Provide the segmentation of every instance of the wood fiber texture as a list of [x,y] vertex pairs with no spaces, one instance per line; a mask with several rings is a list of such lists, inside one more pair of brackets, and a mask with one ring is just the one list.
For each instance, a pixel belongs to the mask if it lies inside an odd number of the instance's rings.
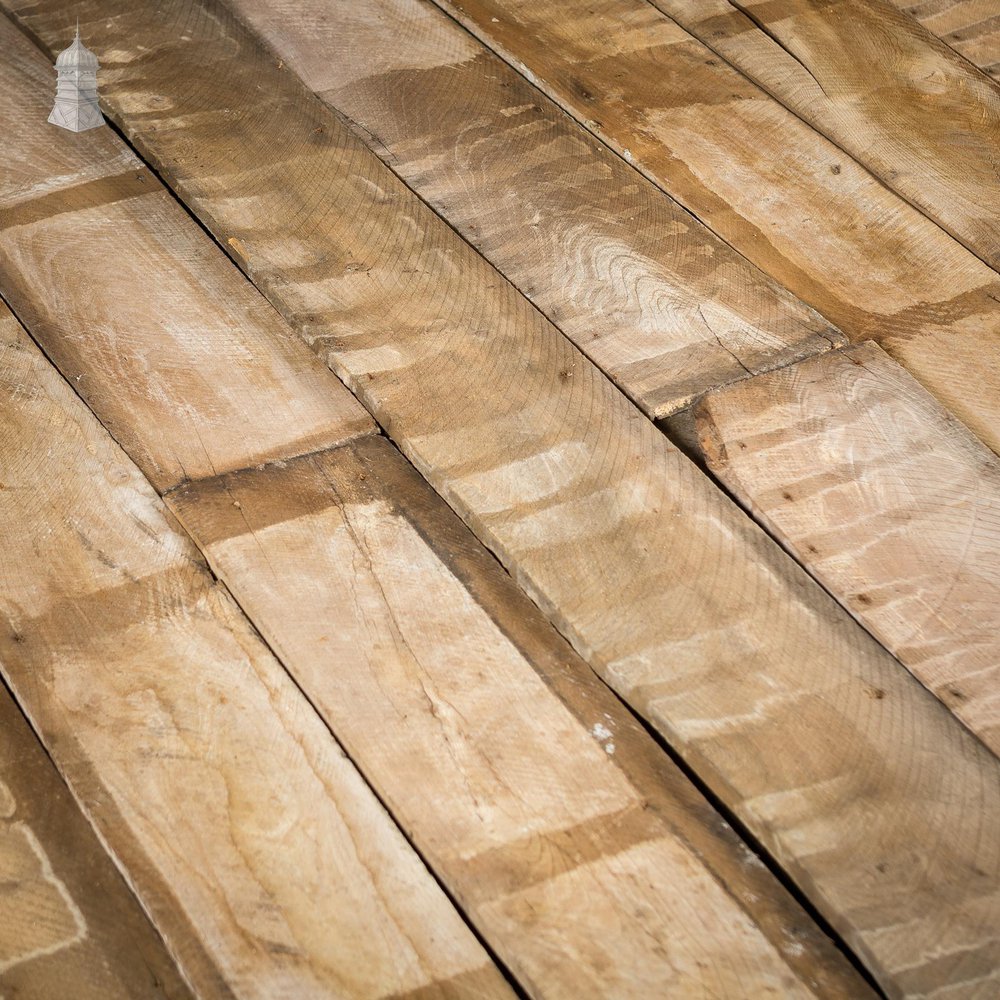
[[492,948],[532,996],[578,998],[599,990],[605,996],[865,996],[869,990],[758,862],[423,480],[385,439],[374,438],[332,451],[188,485],[168,496],[168,502],[411,839]]
[[995,269],[1000,265],[1000,87],[887,0],[652,0],[653,4],[885,182]]
[[501,976],[316,714],[257,635],[145,480],[6,311],[0,321],[0,452],[4,457],[0,523],[17,527],[5,533],[0,577],[0,663],[6,681],[200,998],[385,997],[422,989],[493,998],[511,995]]
[[[389,172],[267,49],[215,3],[89,0],[78,7],[87,35],[108,57],[103,85],[108,111],[292,324],[353,388],[416,466],[490,547],[593,667],[655,726],[781,863],[892,993],[939,993],[954,982],[988,994],[1000,976],[1000,763],[665,439],[576,349]],[[67,14],[55,0],[20,4],[5,0],[51,50],[63,43]],[[931,226],[980,269],[985,265]],[[927,222],[898,199],[899,210]]]
[[51,1000],[60,996],[84,1000],[191,1000],[192,995],[183,983],[162,942],[110,860],[28,724],[5,689],[0,686],[0,992],[18,1000]]
[[740,390],[706,397],[696,409],[702,445],[710,466],[726,485],[866,627],[955,712],[996,753],[1000,754],[1000,461],[876,346],[869,343],[750,381]]
[[995,80],[1000,80],[1000,5],[994,0],[894,0],[895,5],[918,20],[928,29]]
[[824,315],[853,341],[875,340],[995,451],[1000,451],[1000,277],[925,216],[887,189],[864,168],[781,105],[646,0],[594,0],[583,5],[561,0],[438,0],[440,5],[531,78],[539,87],[751,261]]
[[236,0],[231,6],[272,44],[287,67],[347,119],[360,139],[495,266],[637,404],[654,419],[668,415],[705,390],[846,343],[842,334],[745,260],[576,123],[489,50],[425,0],[380,0],[358,5],[329,0]]
[[282,321],[280,317],[109,127],[75,134],[47,124],[52,70],[46,59],[5,16],[0,19],[0,91],[0,130],[6,136],[0,185],[0,292],[61,371],[157,488],[327,446],[375,430],[371,419]]

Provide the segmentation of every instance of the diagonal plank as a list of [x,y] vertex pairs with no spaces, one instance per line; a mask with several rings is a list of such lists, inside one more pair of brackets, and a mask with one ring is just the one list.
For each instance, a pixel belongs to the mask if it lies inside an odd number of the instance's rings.
[[[686,806],[698,815],[682,828],[684,837],[700,835],[705,850],[714,853],[713,870],[724,884],[717,884],[685,847],[679,843],[668,824],[647,819],[643,801],[630,785],[608,779],[609,795],[623,796],[624,833],[617,837],[618,810],[603,824],[597,816],[590,828],[584,823],[575,838],[572,831],[563,846],[557,836],[560,820],[575,806],[581,816],[592,807],[583,791],[593,792],[594,758],[601,764],[608,756],[586,731],[577,727],[575,744],[564,737],[564,750],[584,751],[581,760],[588,762],[588,775],[571,786],[562,772],[545,781],[546,765],[544,754],[522,763],[517,773],[522,780],[533,766],[550,798],[560,791],[568,796],[560,814],[552,803],[552,815],[527,815],[536,825],[547,819],[553,833],[553,850],[591,850],[592,858],[561,880],[544,880],[533,870],[543,866],[538,857],[539,841],[514,837],[510,821],[505,828],[514,842],[506,857],[499,850],[495,858],[483,847],[486,863],[475,867],[475,857],[453,859],[466,886],[479,882],[488,874],[523,891],[510,891],[495,901],[495,912],[487,910],[486,929],[513,943],[512,963],[519,963],[519,948],[529,951],[523,974],[548,994],[577,995],[586,988],[586,975],[621,976],[621,989],[656,988],[658,983],[669,978],[679,989],[700,981],[706,963],[712,971],[705,983],[714,990],[713,976],[733,990],[794,992],[833,996],[866,991],[856,977],[764,871],[746,868],[745,856],[736,849],[732,836],[718,835],[717,820],[706,821],[706,808],[692,806],[692,789],[681,781],[687,797]],[[143,453],[150,426],[123,413],[123,437]],[[113,305],[115,285],[96,267],[89,286],[94,297]],[[653,892],[652,885],[660,885],[667,871],[671,873],[671,894],[686,886],[679,909],[665,909],[661,892]],[[433,831],[435,838],[468,833],[460,809],[448,811],[448,820]],[[115,382],[115,372],[103,359],[91,362],[88,374],[98,388]],[[542,721],[536,714],[528,727],[516,717],[508,721],[508,741],[533,734]],[[525,933],[524,908],[544,904],[543,917],[535,920],[531,933]],[[252,507],[245,501],[241,508],[227,507],[245,529]],[[761,901],[747,914],[729,894],[739,890],[746,899]],[[566,891],[581,881],[583,909],[571,907],[578,897]],[[198,417],[205,401],[193,398],[182,402]],[[268,551],[264,572],[280,560],[281,552]],[[408,830],[420,819],[411,808],[405,815]],[[426,782],[411,786],[421,802],[426,794]],[[566,718],[550,707],[549,713],[566,731]],[[718,939],[707,960],[704,936]],[[480,788],[482,799],[488,802],[496,793],[491,787]],[[383,728],[400,726],[396,714],[383,721]],[[691,923],[690,913],[706,908],[698,925]],[[402,774],[406,771],[406,757],[392,761]],[[260,531],[252,534],[255,555],[259,553]],[[522,851],[518,870],[510,870],[518,850]],[[536,680],[531,692],[537,700],[542,684]],[[653,799],[663,798],[655,786],[647,789]],[[642,920],[636,923],[633,907],[642,907]],[[475,644],[463,651],[471,658],[477,654]],[[532,895],[535,886],[544,883],[544,894]],[[169,280],[170,269],[161,261],[159,268]],[[622,714],[606,696],[604,706]],[[434,758],[423,761],[433,776]],[[311,591],[307,589],[300,607],[306,608]],[[483,640],[481,620],[473,636]],[[86,150],[79,155],[82,169],[86,168]],[[480,807],[475,801],[468,806],[476,816]],[[516,804],[508,799],[503,805],[509,812]],[[484,640],[505,640],[494,632]],[[627,834],[634,829],[638,835],[631,843]],[[296,574],[303,582],[304,562]],[[508,743],[506,757],[517,753]],[[37,160],[24,154],[24,160],[33,165]],[[574,944],[574,952],[565,952],[566,944]],[[723,848],[716,847],[713,840],[722,839]],[[767,934],[755,927],[759,919]],[[702,933],[691,938],[696,925]],[[459,794],[454,801],[467,805]],[[543,929],[555,940],[545,940]],[[539,805],[537,796],[527,805]],[[469,848],[463,838],[458,847]],[[669,772],[676,785],[678,775]],[[514,660],[527,670],[526,662]],[[346,728],[349,720],[338,720]]]
[[925,27],[994,79],[1000,80],[1000,7],[995,0],[892,0],[897,6],[920,21]]
[[337,450],[188,485],[168,495],[168,502],[393,814],[483,936],[534,996],[587,997],[599,981],[603,996],[865,996],[868,991],[763,868],[747,865],[745,849],[619,703],[583,664],[460,522],[387,441],[375,438]]
[[232,7],[273,45],[287,67],[351,122],[360,138],[489,260],[652,418],[667,416],[705,390],[847,342],[840,333],[746,261],[589,134],[476,40],[426,0],[382,0],[361,5],[325,0],[236,0]]
[[995,751],[1000,754],[1000,465],[995,457],[874,344],[835,353],[823,362],[800,364],[746,383],[742,389],[707,396],[696,410],[701,443],[711,468],[735,494],[863,624]]
[[[349,130],[218,5],[183,1],[122,6],[110,0],[78,5],[88,39],[112,56],[103,84],[108,109],[278,307],[363,399],[393,438],[604,678],[652,722],[804,888],[830,921],[894,992],[932,992],[957,981],[989,993],[1000,976],[1000,763],[861,629],[816,584],[730,503],[544,319],[352,137]],[[46,0],[28,6],[25,20],[52,48],[62,43],[68,12]]]
[[1000,145],[1000,87],[886,0],[649,0],[705,44],[875,174],[883,182],[947,230],[994,269],[1000,267],[1000,164],[995,153]]
[[0,290],[35,338],[160,491],[183,481],[314,450],[375,429],[371,419],[183,210],[148,169],[109,128],[73,134],[47,124],[53,73],[45,58],[5,17],[0,24],[0,89],[7,97],[0,105],[0,131],[8,137],[0,181]]
[[454,13],[474,33],[528,74],[543,90],[721,236],[729,244],[835,323],[852,341],[875,339],[995,451],[1000,451],[1000,286],[997,274],[920,213],[885,188],[864,169],[644,0],[593,0],[582,6],[565,0],[440,0],[439,6]]
[[190,1000],[190,995],[161,941],[109,859],[30,728],[5,689],[0,686],[0,991],[6,996],[29,1000],[69,997],[86,1000]]
[[[650,990],[669,980],[671,988],[827,995],[864,994],[865,987],[763,870],[748,868],[731,835],[721,834],[703,804],[696,807],[690,786],[667,768],[671,780],[685,791],[684,807],[697,815],[681,814],[681,834],[712,855],[713,871],[724,884],[717,883],[666,822],[647,817],[650,804],[628,783],[605,775],[616,772],[604,748],[578,723],[571,738],[565,733],[572,720],[550,696],[547,712],[538,710],[546,689],[536,678],[529,691],[530,725],[516,716],[507,719],[501,740],[488,743],[481,753],[506,748],[498,759],[515,760],[519,782],[536,773],[534,792],[521,807],[513,791],[493,810],[491,824],[509,835],[471,852],[466,805],[475,818],[496,795],[492,763],[477,797],[468,803],[463,782],[436,788],[431,798],[454,803],[430,832],[429,849],[450,835],[456,851],[446,869],[466,889],[478,887],[473,902],[484,916],[483,930],[509,947],[511,965],[546,995],[579,995],[588,988],[588,977],[600,977],[606,988],[620,990]],[[419,759],[427,770],[418,769],[406,779],[415,797],[403,812],[404,826],[422,833],[420,804],[426,812],[429,779],[454,750],[449,742]],[[527,760],[517,759],[519,741],[534,748],[547,722],[553,722],[563,741],[559,753],[579,754],[579,762],[550,776],[544,751]],[[497,631],[483,635],[484,619],[469,612],[453,628],[474,624],[470,636],[485,643],[500,642],[510,653],[495,657],[494,668],[506,666],[516,682],[518,668],[529,669]],[[321,570],[305,575],[306,559],[298,564],[293,578],[310,586],[297,596],[296,607],[304,611],[320,592]],[[261,547],[268,536],[255,526],[251,536],[252,556],[264,555],[264,574],[294,549]],[[616,717],[592,707],[602,725],[625,726],[623,753],[630,741],[620,708],[606,695],[600,707],[611,709]],[[603,783],[606,798],[620,807],[573,827],[596,804],[589,799]],[[588,852],[578,865],[564,863],[565,873],[550,870],[539,850],[553,854]],[[239,509],[226,499],[223,513],[236,516],[241,532],[247,530],[254,506],[242,493]],[[373,724],[356,703],[354,716],[327,710],[327,718],[350,732],[353,718]],[[388,779],[414,768],[418,756],[406,755],[392,759]],[[399,713],[382,718],[376,748],[385,740],[384,733],[400,726]],[[126,438],[142,440],[149,429],[139,421],[124,428]],[[111,381],[114,373],[93,363],[89,375],[97,381]],[[290,616],[299,626],[331,617],[325,608],[313,619]],[[312,520],[311,549],[328,526]],[[658,784],[644,783],[652,801],[664,798]],[[93,278],[97,295],[104,295],[106,282],[98,271]],[[472,660],[482,651],[474,642],[461,649]],[[484,888],[499,884],[506,890],[491,900]],[[381,553],[383,559],[403,560],[407,550]],[[419,721],[423,697],[406,709]],[[271,476],[279,476],[279,497],[287,474],[272,465]],[[518,836],[526,830],[551,834],[551,846],[544,837]],[[542,915],[527,922],[525,912],[532,906]],[[646,758],[661,758],[648,739]],[[736,899],[755,901],[746,914]],[[326,691],[326,706],[339,706],[342,691],[333,702]],[[423,606],[419,612],[402,621],[422,622]],[[668,907],[663,901],[679,894],[680,902]],[[422,583],[434,593],[434,574]],[[364,631],[354,637],[362,645],[370,636]],[[236,482],[265,476],[248,472]],[[342,632],[340,649],[352,648]],[[342,596],[337,595],[333,611],[341,609]],[[670,895],[663,891],[666,876],[670,879]],[[407,538],[411,551],[420,536]],[[337,565],[325,569],[336,580]],[[666,761],[653,770],[659,779]],[[505,704],[502,692],[496,692],[498,705]],[[332,547],[314,552],[314,560]],[[449,703],[461,700],[452,692]],[[375,771],[386,781],[387,771]],[[458,585],[452,580],[449,597]],[[373,630],[378,621],[365,622]]]
[[0,450],[5,457],[0,507],[5,556],[0,573],[0,660],[5,678],[200,997],[378,997],[432,988],[477,996],[509,996],[503,979],[314,712],[219,585],[144,479],[6,312],[0,319]]

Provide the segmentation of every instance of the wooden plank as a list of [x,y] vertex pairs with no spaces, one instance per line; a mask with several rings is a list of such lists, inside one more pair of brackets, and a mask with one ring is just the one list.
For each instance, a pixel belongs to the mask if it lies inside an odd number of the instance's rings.
[[747,864],[747,852],[638,724],[564,642],[456,517],[387,441],[375,437],[354,446],[189,485],[168,495],[169,504],[396,818],[483,936],[533,996],[586,996],[597,981],[607,997],[698,994],[864,996],[869,991],[764,868]]
[[[186,0],[124,10],[109,0],[90,0],[79,8],[88,39],[117,53],[103,84],[108,109],[293,324],[355,389],[391,436],[593,666],[658,729],[805,889],[831,922],[892,990],[929,991],[960,980],[989,993],[999,973],[1000,763],[756,526],[719,493],[592,365],[353,137],[347,128],[221,7]],[[50,46],[62,44],[67,12],[52,0],[42,0],[25,9],[25,20]]]
[[936,403],[912,378],[872,343],[833,354],[824,363],[803,363],[746,383],[740,390],[710,395],[696,409],[700,440],[709,465],[728,487],[864,625],[996,752],[1000,754],[1000,464],[992,453]]
[[996,273],[872,177],[868,172],[644,0],[594,0],[582,8],[565,0],[439,0],[438,4],[528,75],[549,95],[739,251],[839,327],[853,341],[875,339],[995,451],[1000,452],[1000,287]]
[[670,414],[707,389],[847,342],[831,325],[757,270],[599,142],[458,25],[425,0],[384,0],[358,5],[326,0],[234,0],[233,8],[272,43],[288,68],[352,123],[358,136],[509,279],[645,412],[655,418]]
[[300,341],[262,297],[110,128],[75,134],[54,128],[46,122],[52,87],[51,65],[5,17],[0,25],[0,88],[8,97],[0,106],[0,129],[7,137],[0,183],[0,290],[42,347],[160,491],[182,481],[314,450],[375,429],[370,417]]
[[0,510],[5,558],[0,569],[0,663],[6,679],[104,842],[111,850],[199,997],[377,997],[452,985],[460,995],[509,996],[503,979],[304,698],[269,652],[146,482],[7,313],[0,317],[0,450],[5,455]]
[[653,4],[834,143],[996,269],[1000,264],[1000,165],[995,152],[1000,143],[1000,88],[887,0],[654,0]]
[[82,1000],[190,1000],[192,995],[183,983],[162,942],[109,859],[30,728],[5,689],[0,687],[0,944],[0,990],[6,996],[27,1000],[73,997]]
[[995,0],[921,0],[915,3],[911,0],[892,0],[896,5],[919,21],[932,32],[995,80],[1000,80],[1000,4]]

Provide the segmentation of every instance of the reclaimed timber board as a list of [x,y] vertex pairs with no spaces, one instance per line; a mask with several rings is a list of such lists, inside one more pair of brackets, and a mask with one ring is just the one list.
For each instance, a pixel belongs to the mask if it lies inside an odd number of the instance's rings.
[[806,122],[819,131],[996,270],[1000,263],[1000,87],[887,0],[650,0],[655,5]]
[[426,989],[429,995],[509,996],[507,984],[301,693],[278,664],[140,473],[7,312],[0,319],[0,451],[4,456],[0,510],[5,556],[0,570],[0,667],[12,691],[200,998],[381,997]]
[[[580,869],[577,878],[583,878],[588,911],[598,896],[605,905],[597,910],[602,919],[585,929],[591,935],[576,943],[578,948],[602,939],[604,961],[612,966],[614,948],[604,939],[615,923],[626,924],[632,915],[625,910],[625,903],[616,898],[619,884],[632,884],[644,874],[663,879],[656,869],[665,860],[672,860],[675,883],[686,878],[691,891],[686,899],[686,912],[708,905],[707,914],[727,929],[715,947],[725,949],[725,959],[719,954],[710,967],[709,980],[716,976],[729,981],[729,989],[762,990],[767,993],[812,992],[812,988],[797,983],[797,977],[784,964],[801,967],[804,983],[816,984],[817,995],[838,995],[865,989],[797,911],[792,920],[775,919],[768,910],[761,919],[773,922],[773,944],[749,923],[750,920],[730,897],[728,887],[723,888],[698,870],[691,871],[698,864],[676,845],[644,844],[641,839],[655,839],[656,825],[646,838],[640,838],[640,843],[625,843],[603,870],[599,870],[599,857]],[[705,963],[703,943],[694,948],[690,939],[671,943],[671,937],[677,937],[678,916],[663,926],[657,925],[662,914],[659,897],[643,898],[641,892],[634,905],[644,905],[646,908],[645,926],[638,928],[647,932],[633,947],[632,963],[619,956],[616,972],[623,977],[622,989],[643,986],[643,976],[652,980],[645,985],[654,988],[671,974],[674,984],[686,989],[692,980],[697,980]],[[576,917],[578,921],[588,916],[579,912],[571,913],[568,902],[575,898],[571,893],[561,909],[557,901],[546,900],[550,914],[547,927],[557,940],[548,942],[547,949],[539,936],[535,942],[534,967],[528,966],[534,983],[546,987],[545,995],[559,994],[560,984],[564,995],[576,995],[585,983],[579,979],[587,971],[596,975],[600,970],[601,955],[596,949],[581,953],[586,957],[586,969],[564,964],[553,969],[546,968],[553,955],[560,955],[559,921]],[[519,914],[530,904],[524,900],[508,902],[505,912],[496,916],[490,926],[505,931],[505,940],[512,935],[530,940],[519,928]],[[777,891],[775,886],[765,887],[770,877],[748,868],[754,877],[738,879],[746,897],[761,900]],[[122,413],[125,440],[142,442],[149,431],[140,421],[130,421],[129,413]],[[98,268],[92,274],[91,281],[111,307],[115,304],[116,288],[107,289],[108,283]],[[581,729],[580,738],[599,761],[607,753]],[[749,864],[730,843],[729,865],[738,872]],[[90,377],[105,383],[113,380],[107,370],[92,365]],[[554,884],[549,895],[565,894],[574,888],[563,883]],[[533,860],[537,844],[528,841],[522,848],[527,850],[525,861]],[[85,150],[79,154],[84,165],[90,155],[101,159],[101,151]],[[493,863],[500,878],[517,878],[504,872],[502,860]],[[597,891],[588,879],[596,875],[603,879],[604,889]],[[631,804],[640,817],[642,805],[633,792]],[[670,963],[656,950],[670,945]],[[229,506],[242,524],[245,512]],[[25,159],[34,165],[36,158],[25,153]],[[706,922],[700,929],[707,935],[710,929]],[[385,720],[388,724],[399,724],[395,717]],[[652,887],[646,889],[645,897],[651,897]],[[474,869],[465,878],[476,877]],[[533,934],[540,934],[539,926],[533,929]],[[620,944],[627,948],[627,937]],[[169,272],[161,262],[160,270]],[[577,797],[582,794],[578,782]],[[531,884],[541,880],[533,876]],[[309,350],[297,340],[302,350]],[[749,948],[742,939],[749,938]],[[422,795],[419,785],[413,786]]]
[[183,983],[162,942],[110,860],[38,740],[6,690],[0,684],[0,995],[19,1000],[191,1000],[192,995]]
[[224,581],[465,913],[531,996],[576,998],[590,995],[599,982],[602,996],[866,996],[870,991],[623,707],[567,645],[454,514],[386,440],[374,437],[336,450],[186,485],[166,499]]
[[[813,990],[796,984],[796,977],[784,964],[789,960],[793,966],[805,967],[804,981],[817,984],[818,995],[839,995],[846,989],[864,991],[864,986],[843,967],[844,962],[831,952],[829,945],[823,946],[813,929],[810,943],[810,929],[801,912],[795,912],[795,920],[774,920],[773,944],[748,923],[749,919],[730,898],[727,888],[720,887],[709,876],[691,870],[695,863],[688,856],[688,852],[673,846],[674,856],[679,855],[673,864],[675,880],[687,878],[691,888],[685,913],[714,901],[707,912],[728,929],[717,945],[728,953],[724,961],[720,959],[713,963],[710,975],[730,980],[730,987],[735,989],[734,980],[739,979],[747,990],[784,993],[788,989],[801,992]],[[625,845],[636,849],[630,855],[624,850],[615,853],[624,856],[610,861],[605,871],[598,871],[598,857],[577,876],[586,880],[596,872],[603,877],[603,919],[588,930],[592,935],[579,945],[597,940],[593,935],[604,936],[615,922],[627,922],[631,915],[614,895],[619,883],[628,884],[672,856],[668,847],[640,843]],[[632,968],[629,962],[619,958],[618,973],[624,977],[623,989],[630,982],[637,986],[641,985],[643,976],[652,977],[651,988],[674,968],[655,950],[668,945],[670,928],[676,929],[678,917],[664,927],[657,926],[657,900],[638,898],[635,905],[645,904],[647,911],[645,931],[651,936],[641,938],[632,955],[638,968]],[[549,902],[550,915],[548,927],[558,938],[545,950],[539,937],[536,947],[533,975],[534,981],[548,987],[544,992],[548,995],[559,992],[560,978],[566,979],[569,967],[564,965],[551,971],[545,969],[550,953],[559,954],[559,918],[570,919],[568,904],[559,909],[558,903]],[[686,942],[675,942],[670,949],[672,962],[676,965],[675,983],[685,984],[700,975],[699,969],[704,967],[703,944],[693,949],[690,939]],[[510,902],[505,913],[493,919],[496,926],[505,928],[508,936],[518,931],[518,904],[522,910],[527,904],[523,900],[518,903]],[[754,873],[753,881],[741,880],[744,894],[750,898],[763,899],[777,890],[773,885],[766,891],[758,882],[769,882],[769,875]],[[131,421],[128,412],[121,415],[125,440],[142,443],[149,431],[140,420]],[[104,295],[111,309],[115,301],[116,288],[110,288],[101,270],[95,269],[90,280],[99,295]],[[572,995],[584,985],[579,979],[584,970],[573,967],[572,972],[576,978],[562,984],[564,995]],[[580,738],[599,761],[606,752],[581,730]],[[89,371],[90,376],[100,382],[113,382],[112,373],[95,365]],[[595,948],[587,959],[587,970],[597,973],[600,956]],[[737,854],[736,860],[729,858],[729,864],[738,871],[749,863]],[[586,882],[587,907],[594,905],[595,887]],[[86,164],[88,156],[100,155],[102,151],[85,150],[80,153],[80,162]],[[567,886],[561,882],[551,890],[556,895],[567,892]],[[605,943],[604,957],[609,963],[614,949]],[[245,512],[229,507],[242,524]],[[527,846],[530,861],[537,845],[529,842]],[[315,358],[300,341],[295,341],[310,358]],[[633,793],[631,804],[641,810],[641,805]],[[494,865],[503,879],[502,861]],[[751,947],[743,947],[742,938],[749,938]],[[37,159],[25,153],[25,159],[33,164]],[[834,985],[820,989],[826,980],[832,980]],[[773,919],[770,913],[764,913],[763,920]],[[706,935],[710,932],[707,924],[701,928]],[[735,852],[735,843],[730,843],[730,853]],[[159,270],[170,272],[162,262]],[[781,957],[778,949],[784,950],[788,957]],[[398,720],[394,718],[385,721],[398,724]],[[587,914],[575,913],[578,920]],[[823,968],[826,963],[832,965],[832,969]],[[467,878],[476,877],[473,871]],[[653,891],[647,888],[646,897]]]
[[50,126],[46,120],[52,95],[52,65],[7,18],[0,18],[0,92],[0,130],[7,138],[0,181],[0,292],[60,370],[160,491],[183,481],[323,448],[375,429],[369,415],[301,342],[268,303],[109,127],[77,134]]
[[[887,988],[896,994],[939,991],[957,982],[989,993],[1000,976],[1000,766],[996,758],[690,463],[547,321],[408,189],[222,5],[189,1],[122,5],[109,0],[87,0],[76,8],[93,47],[111,54],[102,86],[108,111],[292,324],[355,390],[394,440],[600,674],[656,727],[792,876]],[[68,14],[53,0],[21,6],[23,22],[51,51],[64,44]]]
[[995,80],[1000,80],[1000,3],[995,0],[892,0],[898,7],[921,22],[926,28]]
[[876,340],[990,446],[1000,453],[1000,282],[995,272],[927,218],[883,186],[871,174],[645,0],[595,0],[582,5],[563,0],[435,0],[479,37],[737,250],[838,326],[853,341]]
[[425,0],[382,0],[357,5],[329,0],[234,0],[232,8],[271,43],[288,68],[351,122],[357,135],[545,314],[650,417],[666,417],[707,389],[847,343],[842,334],[740,256],[591,135],[451,19]]
[[729,490],[888,648],[996,753],[1000,754],[1000,461],[873,343],[834,353],[821,362],[796,365],[746,383],[744,389],[707,396],[695,409],[699,440],[709,465]]

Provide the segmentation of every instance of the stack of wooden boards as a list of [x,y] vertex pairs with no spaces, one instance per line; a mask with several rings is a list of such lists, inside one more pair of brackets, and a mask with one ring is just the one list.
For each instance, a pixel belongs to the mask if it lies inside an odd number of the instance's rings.
[[[0,352],[1,669],[8,688],[0,762],[0,851],[16,917],[0,914],[0,991],[48,998],[78,979],[81,996],[255,997],[648,996],[993,997],[1000,991],[1000,418],[999,87],[907,15],[884,1],[488,0],[228,0],[0,0],[0,127],[8,138],[0,188]],[[101,59],[104,108],[120,132],[58,133],[46,124],[52,57],[70,39],[74,20]],[[43,817],[25,772],[62,791]]]

